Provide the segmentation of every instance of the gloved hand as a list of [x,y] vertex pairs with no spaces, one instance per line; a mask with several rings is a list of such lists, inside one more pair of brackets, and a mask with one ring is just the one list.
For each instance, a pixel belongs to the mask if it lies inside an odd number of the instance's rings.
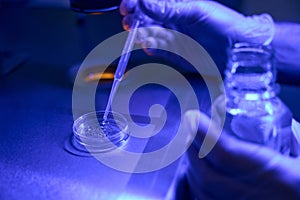
[[187,177],[190,189],[198,199],[300,199],[300,172],[297,166],[300,166],[300,159],[284,156],[276,152],[269,148],[251,143],[246,142],[239,140],[223,131],[212,151],[205,157],[200,159],[198,156],[200,147],[202,145],[204,137],[208,136],[212,142],[217,136],[216,129],[212,128],[207,134],[208,127],[210,120],[206,115],[197,111],[188,111],[185,116],[187,122],[189,122],[190,132],[197,131],[197,136],[188,152],[189,166],[187,170]]
[[[214,1],[200,0],[140,0],[137,6],[137,0],[123,0],[120,7],[121,14],[124,15],[123,27],[128,30],[132,22],[133,14],[138,5],[141,11],[141,12],[148,17],[143,17],[145,21],[145,25],[157,25],[178,30],[188,35],[199,42],[210,37],[220,36],[228,39],[231,43],[240,42],[247,42],[252,43],[267,44],[271,42],[274,36],[275,28],[272,18],[267,14],[249,16],[245,16]],[[146,48],[148,43],[161,43],[159,40],[166,39],[165,35],[161,33],[156,33],[152,31],[152,33],[141,33],[142,43]]]

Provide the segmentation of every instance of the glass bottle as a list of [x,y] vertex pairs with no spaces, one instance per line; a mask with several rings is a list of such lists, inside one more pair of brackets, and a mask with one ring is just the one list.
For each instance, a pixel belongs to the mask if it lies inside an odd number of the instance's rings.
[[288,154],[290,151],[292,114],[288,108],[277,96],[280,87],[275,83],[276,79],[276,71],[272,62],[272,50],[270,46],[266,46],[246,43],[236,43],[229,52],[229,57],[225,74],[226,101],[227,105],[227,113],[225,125],[234,135],[241,139],[252,142],[268,146],[284,154]]

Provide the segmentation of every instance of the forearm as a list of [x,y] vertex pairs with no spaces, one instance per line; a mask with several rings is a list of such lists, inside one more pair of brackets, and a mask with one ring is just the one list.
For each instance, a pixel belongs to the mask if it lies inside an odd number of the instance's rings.
[[276,29],[274,39],[272,44],[274,51],[274,63],[279,73],[279,82],[294,83],[300,84],[300,28],[300,24],[294,23],[276,23]]

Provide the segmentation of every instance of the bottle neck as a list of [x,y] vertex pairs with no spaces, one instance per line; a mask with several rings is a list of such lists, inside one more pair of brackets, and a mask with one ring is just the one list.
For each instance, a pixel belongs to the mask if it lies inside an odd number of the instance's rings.
[[269,99],[274,97],[277,95],[279,87],[275,84],[276,78],[276,72],[273,66],[272,59],[272,52],[269,46],[256,45],[244,43],[236,43],[233,47],[229,52],[229,57],[225,74],[225,86],[228,98],[238,98],[251,101],[262,99]]

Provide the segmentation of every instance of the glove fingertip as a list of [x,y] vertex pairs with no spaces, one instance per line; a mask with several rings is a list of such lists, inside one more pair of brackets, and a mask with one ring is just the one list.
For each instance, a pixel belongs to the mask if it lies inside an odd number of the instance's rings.
[[136,0],[127,0],[125,1],[123,0],[120,5],[119,10],[121,14],[121,15],[125,16],[129,14],[134,12],[137,2]]
[[128,15],[124,17],[123,16],[122,22],[122,26],[124,30],[129,31],[132,24],[132,15]]

